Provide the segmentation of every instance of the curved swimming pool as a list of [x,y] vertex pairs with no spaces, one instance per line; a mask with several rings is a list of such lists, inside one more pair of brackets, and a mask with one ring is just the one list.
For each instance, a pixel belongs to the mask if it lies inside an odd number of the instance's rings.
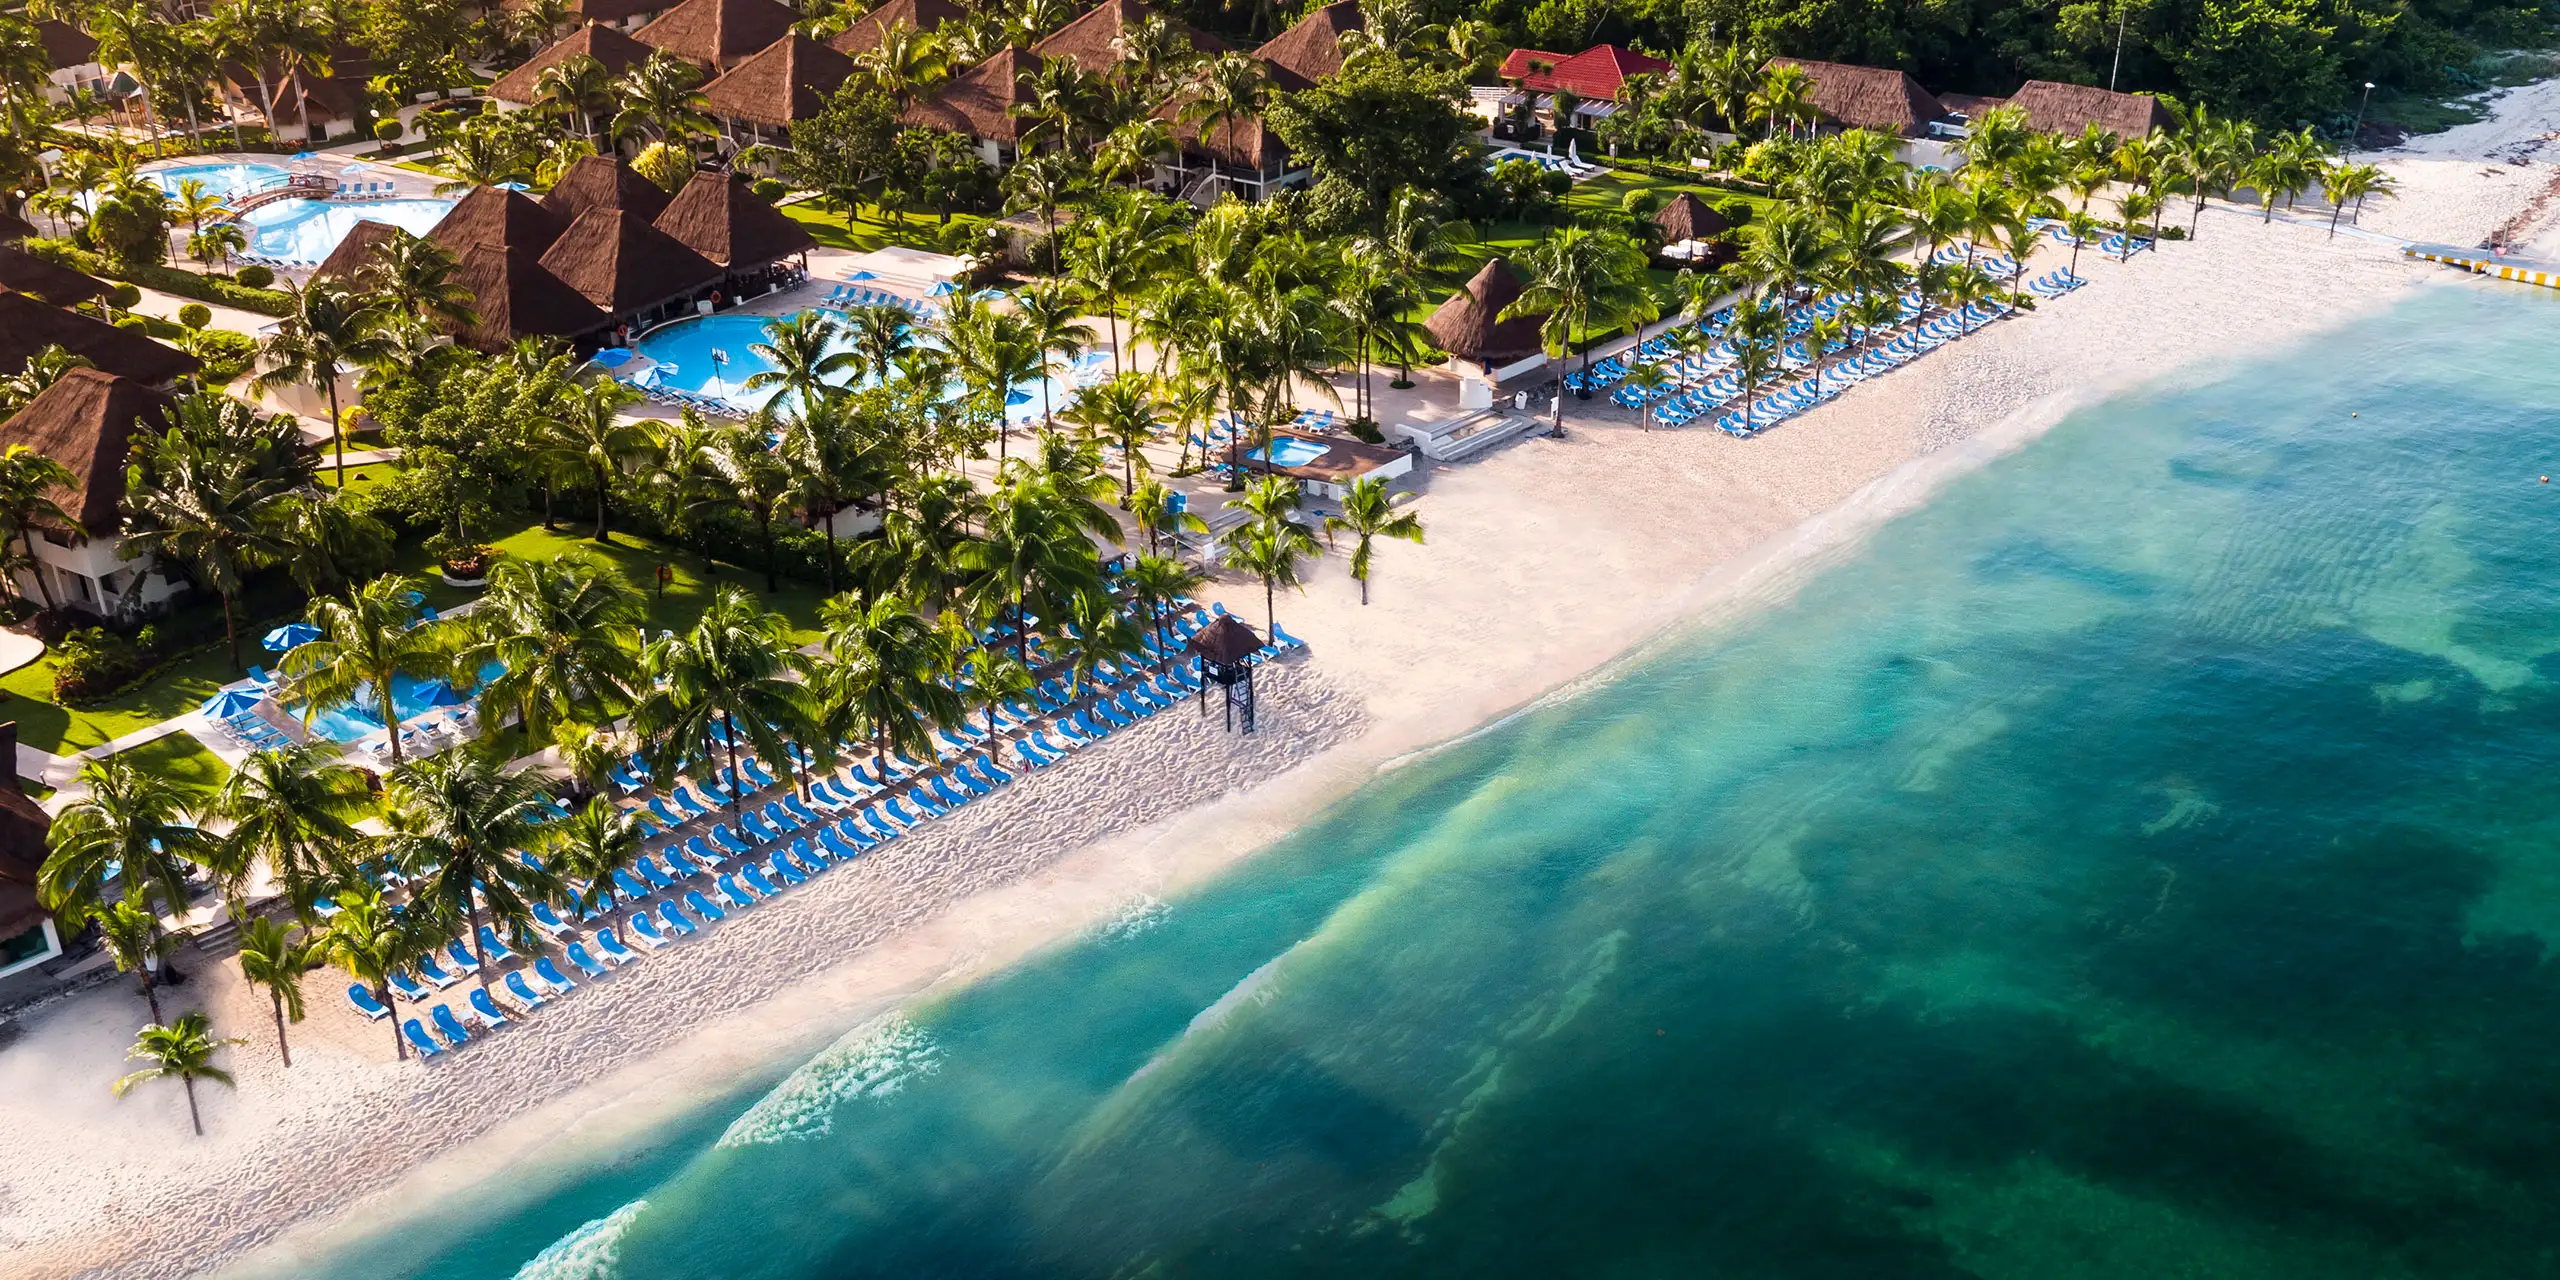
[[457,202],[443,199],[393,199],[370,201],[283,200],[248,211],[239,220],[250,230],[250,254],[294,265],[314,265],[325,259],[359,220],[390,223],[414,234],[425,235]]
[[290,171],[279,165],[249,162],[183,164],[137,171],[138,175],[154,182],[174,196],[185,181],[193,180],[201,183],[208,192],[225,196],[238,196],[280,185],[287,181]]
[[[774,367],[751,349],[766,340],[765,330],[776,318],[732,313],[683,319],[648,331],[633,343],[633,350],[656,365],[646,372],[647,384],[714,399],[751,412],[764,406],[778,393],[774,388],[744,391],[745,381]],[[1109,362],[1106,353],[1087,353],[1058,376],[1047,379],[1048,404],[1062,410],[1071,399],[1079,377]],[[1007,416],[1016,421],[1041,416],[1043,381],[1035,378],[1014,386]],[[853,386],[863,380],[862,370],[848,369],[828,379],[832,385]],[[830,353],[851,351],[850,341],[842,337],[829,347]],[[941,345],[930,334],[918,334],[925,345]]]

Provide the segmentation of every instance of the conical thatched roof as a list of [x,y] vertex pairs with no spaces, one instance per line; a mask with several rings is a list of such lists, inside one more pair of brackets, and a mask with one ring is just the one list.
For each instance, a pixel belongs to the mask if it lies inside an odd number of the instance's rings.
[[1731,222],[1693,193],[1679,192],[1655,215],[1653,221],[1667,243],[1674,243],[1685,240],[1709,240],[1730,230]]
[[1358,0],[1338,0],[1314,10],[1254,52],[1255,56],[1278,65],[1307,81],[1319,81],[1338,73],[1344,60],[1340,40],[1345,33],[1366,29]]
[[686,0],[633,34],[637,41],[674,56],[714,70],[726,69],[789,34],[799,14],[776,0]]
[[742,61],[703,89],[712,115],[778,129],[822,113],[829,96],[852,74],[855,65],[849,56],[794,32]]
[[0,286],[36,297],[57,306],[71,307],[112,293],[110,286],[84,273],[35,256],[13,246],[0,245]]
[[1188,644],[1189,650],[1208,661],[1222,665],[1233,665],[1264,647],[1264,641],[1249,627],[1232,613],[1219,613],[1209,624],[1193,635]]
[[159,386],[196,372],[201,364],[195,357],[136,332],[122,329],[87,315],[66,310],[13,290],[0,289],[0,376],[12,376],[24,368],[29,359],[49,345],[58,345],[104,372],[130,378],[149,386]]
[[879,46],[889,30],[901,25],[919,34],[930,34],[948,22],[966,15],[966,9],[950,0],[890,0],[851,24],[829,43],[830,47],[849,56],[857,56]]
[[2006,103],[2023,109],[2029,127],[2049,133],[2079,135],[2092,122],[2125,141],[2146,136],[2154,129],[2175,127],[2166,109],[2151,95],[2119,93],[2096,87],[2030,79]]
[[68,492],[54,495],[62,507],[90,536],[110,536],[121,527],[120,505],[125,493],[125,468],[136,423],[148,417],[156,428],[164,424],[170,398],[130,378],[114,376],[95,368],[75,368],[27,403],[19,412],[0,424],[0,447],[20,444],[65,466],[75,479]]
[[313,278],[354,279],[373,258],[378,247],[401,234],[401,229],[390,224],[368,219],[356,222],[334,249],[313,271]]
[[805,229],[752,191],[742,175],[696,173],[655,221],[657,227],[698,255],[733,272],[749,270],[806,251],[815,243]]
[[[1070,59],[1088,74],[1106,74],[1117,70],[1125,60],[1122,36],[1156,13],[1141,0],[1103,0],[1097,6],[1033,46],[1031,52],[1043,59]],[[1202,55],[1212,55],[1227,51],[1227,44],[1177,19],[1167,18],[1168,25]]]
[[529,104],[534,101],[536,85],[546,69],[577,56],[593,57],[611,76],[619,76],[645,60],[653,50],[617,28],[590,24],[547,47],[494,82],[488,90],[489,96],[504,103]]
[[38,228],[24,219],[4,212],[0,212],[0,242],[16,242],[38,234]]
[[574,338],[608,329],[611,317],[540,265],[532,251],[482,245],[463,251],[453,279],[471,293],[477,323],[455,335],[463,344],[487,352],[504,351],[516,338],[532,336]]
[[428,237],[458,254],[477,246],[524,251],[538,258],[566,227],[566,221],[522,193],[481,186],[466,194],[428,233]]
[[720,281],[723,271],[717,266],[634,214],[615,209],[595,209],[581,215],[541,258],[541,266],[609,315],[619,316],[663,303]]
[[621,209],[653,221],[667,208],[670,198],[665,191],[614,157],[588,156],[575,161],[539,203],[565,224],[593,208]]
[[1914,137],[1925,136],[1929,122],[1947,117],[1944,106],[1907,73],[1896,70],[1782,57],[1772,59],[1768,66],[1793,65],[1804,71],[1810,82],[1810,104],[1819,112],[1824,123]]
[[1498,365],[1539,353],[1543,348],[1540,333],[1544,315],[1526,315],[1508,319],[1500,318],[1502,310],[1523,295],[1524,285],[1505,259],[1498,256],[1489,260],[1481,270],[1428,317],[1423,328],[1435,345],[1448,354],[1488,365]]
[[1023,123],[1012,108],[1031,105],[1035,98],[1023,82],[1026,75],[1038,67],[1038,59],[1018,48],[1007,47],[942,85],[932,97],[909,106],[902,117],[905,123],[993,140],[1011,142],[1019,139]]

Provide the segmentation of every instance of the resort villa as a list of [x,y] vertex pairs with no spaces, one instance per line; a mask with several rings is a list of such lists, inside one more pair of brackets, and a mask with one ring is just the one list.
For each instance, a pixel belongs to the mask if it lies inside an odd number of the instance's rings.
[[[1673,69],[1670,63],[1614,45],[1604,44],[1570,55],[1525,48],[1511,50],[1497,74],[1512,90],[1498,101],[1501,113],[1508,115],[1525,108],[1553,128],[1588,128],[1617,110],[1626,79],[1637,74],[1660,75]],[[1553,118],[1559,94],[1568,105],[1568,119]]]
[[[644,62],[653,51],[618,27],[591,23],[539,51],[534,56],[495,80],[488,88],[487,95],[504,109],[521,109],[533,106],[541,76],[550,68],[577,57],[593,58],[609,76],[618,77]],[[604,128],[612,113],[610,109],[589,113],[579,122],[582,129],[591,132]]]
[[32,549],[32,561],[15,569],[13,587],[28,598],[106,618],[128,617],[156,609],[186,587],[151,564],[121,555],[122,503],[126,490],[126,464],[137,425],[161,426],[169,397],[138,380],[92,368],[74,368],[0,424],[0,447],[22,445],[63,465],[75,480],[56,500],[71,519],[68,525],[39,519],[30,546],[11,548],[12,553]]
[[949,0],[891,0],[859,17],[828,43],[835,50],[849,56],[858,56],[879,46],[892,30],[903,28],[917,35],[932,34],[953,19],[965,17],[967,10]]
[[636,41],[717,75],[734,67],[791,33],[799,14],[774,0],[686,0],[633,33]]
[[[1183,113],[1200,91],[1196,84],[1180,89],[1152,114],[1172,127],[1177,151],[1155,168],[1155,186],[1203,208],[1225,193],[1252,202],[1310,179],[1310,169],[1292,163],[1286,145],[1255,115],[1221,122],[1204,134],[1199,122],[1184,119]],[[1339,72],[1343,61],[1342,37],[1366,29],[1356,0],[1339,0],[1318,8],[1252,52],[1273,92],[1299,92]]]
[[95,40],[72,24],[53,18],[45,18],[35,24],[48,67],[43,86],[44,97],[58,104],[67,103],[75,91],[104,96],[112,81],[112,72],[98,61],[98,46]]
[[852,57],[794,32],[775,41],[714,80],[702,90],[709,112],[720,130],[720,149],[726,154],[757,144],[787,144],[789,127],[822,114],[830,96],[855,70]]

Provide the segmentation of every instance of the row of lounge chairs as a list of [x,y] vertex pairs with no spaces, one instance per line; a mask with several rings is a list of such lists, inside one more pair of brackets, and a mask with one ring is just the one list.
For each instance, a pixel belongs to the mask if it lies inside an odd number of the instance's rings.
[[722,399],[652,384],[644,384],[632,379],[620,379],[628,386],[652,403],[679,408],[692,408],[709,416],[731,419],[743,419],[751,416],[749,412]]
[[850,284],[839,284],[816,303],[818,307],[843,310],[859,307],[887,306],[902,310],[919,319],[927,318],[938,308],[931,302]]

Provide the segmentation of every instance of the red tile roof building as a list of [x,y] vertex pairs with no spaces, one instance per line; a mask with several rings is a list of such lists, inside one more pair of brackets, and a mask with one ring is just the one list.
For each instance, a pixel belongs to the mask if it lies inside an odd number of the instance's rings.
[[1625,80],[1636,74],[1662,74],[1673,70],[1671,63],[1613,45],[1600,45],[1571,56],[1531,49],[1513,49],[1499,71],[1500,78],[1530,92],[1544,93],[1566,90],[1587,102],[1617,102]]

